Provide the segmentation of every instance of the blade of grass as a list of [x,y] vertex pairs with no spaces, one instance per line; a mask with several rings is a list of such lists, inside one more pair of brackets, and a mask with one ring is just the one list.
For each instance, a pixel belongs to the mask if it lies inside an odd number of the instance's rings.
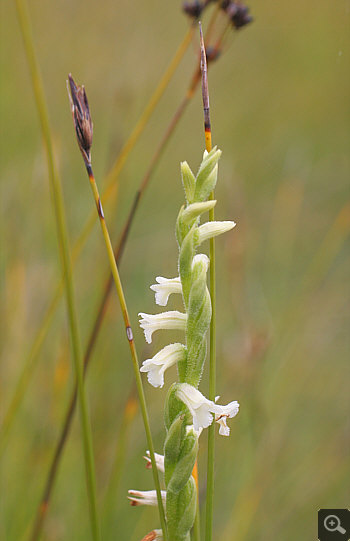
[[66,299],[75,373],[78,386],[78,393],[81,415],[81,423],[86,473],[86,479],[89,502],[92,536],[95,541],[99,541],[100,537],[97,510],[94,465],[91,430],[83,381],[81,351],[80,341],[75,303],[68,239],[65,220],[63,196],[54,157],[47,107],[38,64],[35,53],[28,9],[25,0],[16,0],[17,13],[22,32],[36,102],[40,120],[41,129],[47,156],[50,184],[57,230],[63,275],[64,275]]

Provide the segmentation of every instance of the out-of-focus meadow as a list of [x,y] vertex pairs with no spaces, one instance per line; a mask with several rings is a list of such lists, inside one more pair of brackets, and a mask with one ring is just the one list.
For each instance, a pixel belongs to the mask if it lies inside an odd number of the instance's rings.
[[[349,506],[349,249],[350,215],[349,188],[349,2],[322,0],[303,2],[250,1],[254,23],[227,37],[222,55],[209,71],[213,140],[222,150],[216,194],[218,219],[235,219],[237,228],[217,241],[218,347],[218,391],[224,404],[236,398],[242,406],[238,417],[231,421],[231,438],[217,438],[214,533],[215,541],[311,540],[317,538],[317,509]],[[93,159],[96,178],[100,186],[189,26],[179,1],[115,2],[69,1],[29,2],[33,32],[48,104],[56,156],[63,185],[70,240],[75,241],[94,205],[73,130],[65,85],[68,72],[86,86],[94,123]],[[61,273],[45,154],[14,1],[2,4],[1,103],[2,141],[1,145],[2,309],[1,413],[4,417]],[[129,402],[129,421],[122,420],[134,379],[117,298],[114,291],[93,355],[86,382],[92,426],[103,540],[137,540],[159,524],[156,508],[131,508],[126,497],[128,488],[152,489],[152,476],[143,466],[146,441],[140,414]],[[0,538],[8,541],[26,540],[29,534],[74,381],[64,301],[60,303],[3,448],[1,474]],[[197,92],[172,137],[140,204],[123,257],[121,273],[141,360],[169,342],[169,333],[156,333],[153,344],[146,347],[136,313],[156,310],[150,286],[156,276],[176,276],[177,251],[173,228],[183,197],[178,164],[185,159],[196,171],[204,146],[201,95]],[[105,202],[105,212],[114,242],[120,234],[135,193],[159,141],[185,91],[197,60],[197,33],[185,57],[122,172],[116,204]],[[59,471],[42,537],[46,541],[90,539],[80,424],[76,416]],[[82,342],[85,347],[108,271],[108,262],[97,222],[76,264],[74,277]],[[166,390],[176,372],[170,372],[163,390],[155,390],[144,380],[156,450],[161,453],[164,436],[162,408]],[[206,436],[202,434],[199,458],[201,503],[205,494]],[[208,380],[205,374],[200,388],[207,394]]]

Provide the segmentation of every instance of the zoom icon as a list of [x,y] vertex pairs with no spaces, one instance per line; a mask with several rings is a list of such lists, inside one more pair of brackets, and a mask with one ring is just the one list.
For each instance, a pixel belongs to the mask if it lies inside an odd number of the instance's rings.
[[318,537],[319,541],[350,541],[350,509],[320,509],[318,512]]

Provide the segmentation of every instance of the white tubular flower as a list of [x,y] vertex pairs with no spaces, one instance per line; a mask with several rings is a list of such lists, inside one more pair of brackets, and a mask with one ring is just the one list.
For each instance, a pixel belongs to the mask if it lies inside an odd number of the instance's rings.
[[176,311],[169,311],[158,314],[151,314],[141,313],[137,314],[141,317],[140,326],[144,331],[145,338],[147,343],[152,343],[152,335],[154,331],[160,330],[164,330],[168,329],[175,330],[181,330],[185,331],[186,328],[187,314]]
[[[157,470],[163,473],[165,472],[164,459],[164,455],[162,455],[155,453],[154,452]],[[146,461],[147,462],[146,466],[147,470],[152,468],[151,458],[150,460],[150,453],[148,449],[145,454],[148,455],[143,457]]]
[[217,236],[230,230],[236,226],[236,223],[232,221],[211,221],[213,222],[208,222],[198,227],[198,245],[209,239],[213,237]]
[[184,383],[179,386],[177,393],[178,398],[189,408],[193,418],[193,423],[195,431],[198,431],[211,425],[213,421],[213,413],[215,416],[215,421],[220,424],[219,434],[229,436],[229,429],[226,424],[227,417],[233,418],[238,413],[239,405],[237,401],[234,401],[225,406],[221,406],[203,396],[202,393],[187,383]]
[[[132,506],[144,505],[157,506],[157,494],[155,490],[145,491],[129,490],[128,493],[129,494],[128,498],[131,502]],[[166,500],[166,491],[161,491],[162,501],[165,506]]]
[[172,278],[174,279],[169,279],[162,277],[156,277],[157,284],[151,285],[149,288],[155,292],[155,300],[156,304],[162,306],[166,306],[168,301],[169,295],[173,293],[182,293],[182,287],[180,277]]
[[156,529],[148,533],[141,541],[163,541],[163,539],[162,530]]
[[184,359],[186,349],[184,345],[179,343],[174,343],[165,347],[152,358],[144,361],[140,369],[141,372],[146,372],[149,383],[155,387],[163,387],[164,383],[164,374],[165,370],[183,359]]

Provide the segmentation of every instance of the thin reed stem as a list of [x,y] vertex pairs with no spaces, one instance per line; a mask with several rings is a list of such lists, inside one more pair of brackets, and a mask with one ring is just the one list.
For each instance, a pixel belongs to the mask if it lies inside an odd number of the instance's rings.
[[[210,265],[210,274],[209,287],[212,309],[212,315],[210,325],[210,343],[209,366],[209,400],[215,401],[216,389],[216,305],[215,260],[215,243],[214,238],[210,238],[210,245],[209,253]],[[214,490],[214,470],[215,448],[215,427],[213,422],[209,428],[208,439],[207,478],[206,503],[206,524],[205,537],[206,541],[212,541],[213,508]],[[212,138],[210,116],[209,94],[206,55],[205,47],[202,30],[200,22],[201,57],[202,88],[204,119],[205,147],[208,153],[212,150]],[[214,209],[209,210],[209,221],[214,221]],[[210,195],[209,200],[214,200],[214,190]]]
[[69,247],[64,211],[63,195],[54,157],[48,114],[40,72],[34,48],[28,8],[25,0],[16,0],[17,12],[21,28],[37,106],[47,157],[50,183],[60,251],[62,268],[64,279],[69,324],[72,346],[72,350],[81,416],[81,423],[86,473],[87,488],[89,501],[91,528],[94,541],[100,541],[100,535],[97,511],[95,477],[91,429],[83,380],[81,348],[76,311]]
[[[195,27],[193,23],[188,30],[168,66],[133,130],[124,145],[106,178],[106,187],[102,195],[103,202],[111,198],[116,189],[116,183],[128,157],[145,128],[152,114],[170,82],[191,41]],[[63,290],[63,279],[56,290],[33,341],[32,346],[25,361],[11,400],[9,407],[4,417],[0,435],[0,456],[4,449],[13,423],[37,364],[39,352],[46,337]],[[72,262],[74,267],[76,259],[73,252],[77,252],[78,256],[95,223],[96,217],[94,211],[87,220],[73,248]]]
[[96,206],[106,247],[111,270],[122,312],[133,365],[136,384],[140,405],[143,420],[151,459],[153,476],[157,497],[161,527],[163,532],[163,537],[165,541],[167,540],[166,524],[159,479],[154,453],[154,448],[142,382],[136,348],[125,298],[122,285],[111,242],[105,218],[99,193],[90,163],[85,163]]
[[217,2],[214,8],[211,19],[210,18],[206,32],[206,36],[205,38],[207,43],[210,40],[215,24],[216,21],[221,8],[221,3]]

